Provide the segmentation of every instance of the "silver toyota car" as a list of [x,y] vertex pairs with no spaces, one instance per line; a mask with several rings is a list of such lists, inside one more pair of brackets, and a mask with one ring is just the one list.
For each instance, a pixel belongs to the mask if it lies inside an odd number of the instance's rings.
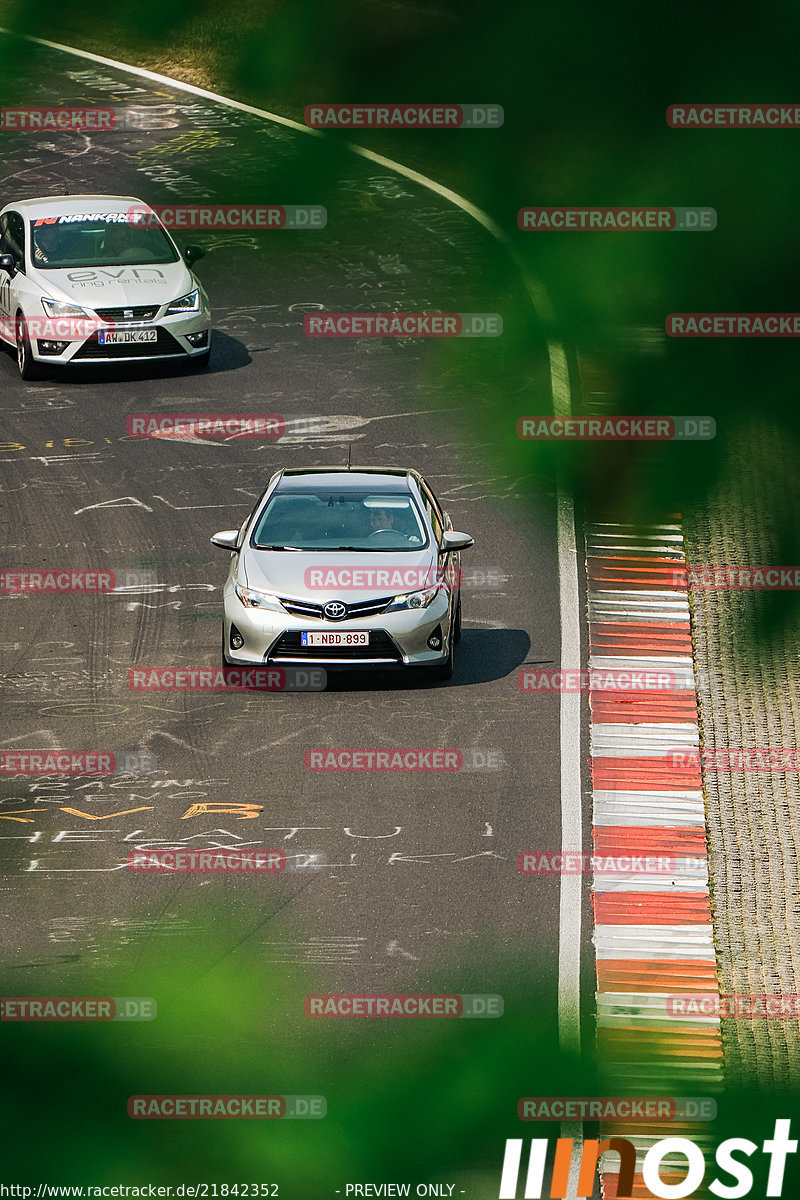
[[223,665],[281,664],[322,666],[333,669],[421,667],[435,678],[449,679],[453,671],[453,649],[461,634],[460,551],[474,544],[471,536],[453,531],[450,519],[421,475],[410,468],[340,468],[285,469],[275,474],[241,529],[215,533],[211,543],[233,553],[224,592]]

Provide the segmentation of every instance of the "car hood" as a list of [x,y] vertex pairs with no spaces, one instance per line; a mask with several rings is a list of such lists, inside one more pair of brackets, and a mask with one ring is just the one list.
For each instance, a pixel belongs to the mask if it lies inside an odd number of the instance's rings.
[[[433,583],[437,557],[430,548],[412,552],[385,551],[378,553],[260,551],[249,548],[240,561],[238,576],[244,586],[287,598],[302,599],[322,604],[335,599],[351,603],[420,589]],[[348,576],[347,571],[362,573],[360,577]]]
[[151,266],[143,264],[106,267],[89,267],[52,270],[30,269],[30,279],[40,284],[44,293],[54,299],[68,301],[89,309],[142,305],[163,305],[190,292],[197,286],[197,282],[184,261]]

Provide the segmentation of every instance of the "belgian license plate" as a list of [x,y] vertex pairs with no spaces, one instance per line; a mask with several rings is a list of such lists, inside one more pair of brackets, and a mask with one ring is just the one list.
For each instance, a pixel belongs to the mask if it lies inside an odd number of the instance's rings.
[[364,646],[369,645],[369,631],[338,631],[336,632],[301,632],[301,646],[321,647],[328,646],[341,647]]
[[157,342],[157,329],[115,331],[108,331],[101,329],[97,331],[99,344],[142,343]]

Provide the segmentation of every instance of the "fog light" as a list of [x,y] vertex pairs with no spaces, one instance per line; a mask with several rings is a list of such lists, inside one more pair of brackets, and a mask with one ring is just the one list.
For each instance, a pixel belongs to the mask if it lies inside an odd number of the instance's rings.
[[187,334],[186,336],[187,340],[193,348],[203,347],[207,345],[208,337],[208,330],[204,330],[199,332]]
[[441,626],[437,625],[436,629],[431,633],[427,640],[427,646],[432,650],[439,650],[442,646],[442,633]]
[[230,644],[232,649],[239,650],[244,646],[244,638],[238,629],[232,624],[230,635]]
[[67,341],[57,341],[37,339],[38,351],[44,355],[59,355],[63,353],[66,348],[70,343]]

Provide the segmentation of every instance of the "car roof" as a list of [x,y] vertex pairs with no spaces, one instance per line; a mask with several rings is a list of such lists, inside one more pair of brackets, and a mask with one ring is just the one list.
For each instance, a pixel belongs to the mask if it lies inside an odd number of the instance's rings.
[[403,492],[409,491],[409,478],[418,478],[417,473],[409,468],[337,467],[322,467],[318,468],[291,468],[284,470],[276,488],[291,487],[304,482],[323,489],[330,488],[337,490],[369,490],[380,486],[381,490]]
[[89,194],[85,195],[52,196],[9,202],[4,209],[13,209],[29,217],[41,215],[70,215],[94,212],[125,212],[133,205],[140,206],[145,209],[149,209],[148,205],[136,197]]

